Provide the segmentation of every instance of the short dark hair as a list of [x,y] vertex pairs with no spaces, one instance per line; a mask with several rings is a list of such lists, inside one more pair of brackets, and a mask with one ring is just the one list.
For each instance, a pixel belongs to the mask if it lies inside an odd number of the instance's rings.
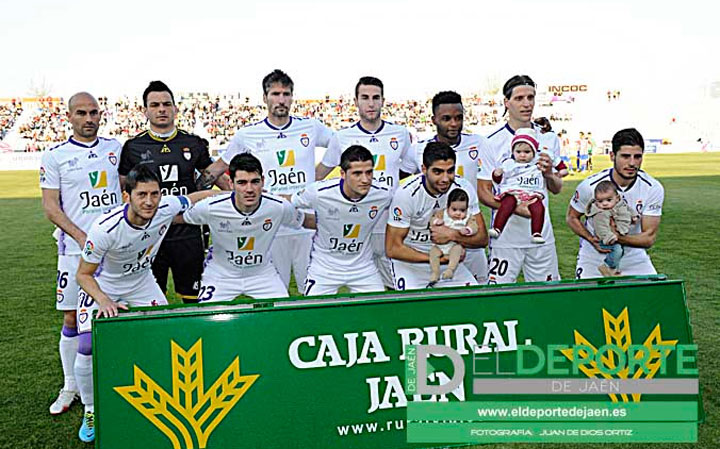
[[506,99],[510,99],[514,88],[520,86],[527,86],[532,87],[536,89],[536,84],[529,75],[515,75],[506,81],[503,87],[503,94]]
[[349,169],[352,162],[359,162],[372,161],[373,157],[372,153],[366,148],[360,145],[352,145],[342,152],[340,163],[340,166],[343,171],[347,171]]
[[147,163],[139,163],[127,174],[124,189],[129,195],[136,188],[138,183],[156,182],[160,186],[160,180],[156,173],[153,171]]
[[455,152],[451,146],[445,143],[433,141],[428,143],[425,147],[423,154],[423,164],[427,169],[435,162],[439,160],[449,160],[456,161],[456,156]]
[[605,180],[600,182],[595,186],[594,193],[595,196],[599,193],[613,192],[617,194],[618,192],[616,187],[614,183],[608,180]]
[[637,129],[633,128],[629,128],[618,131],[613,137],[612,140],[612,152],[617,153],[621,146],[627,145],[632,146],[640,146],[644,153],[644,140],[642,136]]
[[550,121],[545,117],[539,117],[533,122],[536,124],[540,126],[542,131],[542,132],[546,133],[552,131],[552,126]]
[[147,98],[150,92],[169,92],[174,105],[175,103],[174,96],[172,92],[168,86],[162,81],[157,80],[155,81],[151,81],[143,93],[143,103],[146,108],[147,106]]
[[447,201],[448,207],[452,202],[459,201],[463,201],[469,204],[469,197],[466,191],[460,188],[455,188],[449,193]]
[[439,106],[443,104],[462,104],[462,98],[457,92],[451,91],[441,91],[435,95],[432,99],[432,113],[434,114]]
[[263,174],[262,164],[259,159],[250,153],[242,153],[233,157],[229,165],[229,176],[234,182],[237,170],[251,173],[258,173],[262,178]]
[[357,98],[359,93],[359,89],[361,85],[371,85],[379,87],[381,91],[381,95],[385,96],[384,95],[384,86],[381,80],[375,77],[369,76],[362,76],[359,80],[355,88],[355,97]]
[[279,69],[276,69],[264,77],[262,81],[263,93],[267,94],[272,84],[278,83],[285,87],[289,87],[292,92],[294,88],[294,84],[291,78],[286,73]]

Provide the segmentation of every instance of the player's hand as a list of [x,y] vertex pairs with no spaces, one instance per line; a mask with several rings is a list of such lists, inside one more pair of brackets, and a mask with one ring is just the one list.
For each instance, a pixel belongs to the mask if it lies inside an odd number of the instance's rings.
[[433,225],[438,226],[442,226],[444,223],[442,219],[436,218],[433,221]]
[[553,172],[552,161],[550,157],[547,153],[541,152],[537,164],[538,169],[540,170],[545,177],[552,175]]
[[617,242],[618,239],[617,236],[614,236],[610,238],[607,243],[609,245],[611,245]]
[[473,231],[470,227],[466,226],[460,231],[462,235],[469,236],[473,235]]
[[539,200],[536,197],[528,201],[520,202],[516,205],[516,207],[513,214],[518,215],[527,218],[532,218],[529,210],[529,205]]
[[441,245],[455,240],[456,235],[456,231],[446,226],[442,225],[443,226],[432,225],[430,229],[431,233],[431,240],[433,243]]
[[118,315],[118,309],[128,310],[128,308],[125,304],[121,303],[117,303],[113,301],[108,298],[104,298],[101,300],[96,300],[98,304],[98,310],[97,317],[99,318],[104,316],[107,317],[114,317]]
[[600,246],[600,239],[594,236],[593,236],[590,242],[599,253],[601,253],[606,254],[611,252],[611,250],[609,249],[605,249]]

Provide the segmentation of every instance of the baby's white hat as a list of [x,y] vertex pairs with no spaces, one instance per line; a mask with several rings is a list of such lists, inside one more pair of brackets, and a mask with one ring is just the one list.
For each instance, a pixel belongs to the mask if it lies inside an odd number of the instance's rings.
[[535,153],[538,153],[539,144],[535,130],[531,128],[521,128],[516,131],[515,135],[512,140],[511,144],[511,148],[515,147],[515,143],[524,142],[530,145]]

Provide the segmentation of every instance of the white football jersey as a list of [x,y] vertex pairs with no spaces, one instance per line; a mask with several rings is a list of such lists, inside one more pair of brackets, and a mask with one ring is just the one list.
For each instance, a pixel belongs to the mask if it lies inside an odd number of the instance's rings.
[[399,173],[402,163],[412,158],[410,132],[403,126],[383,121],[381,125],[375,132],[368,131],[361,126],[359,122],[350,127],[340,130],[333,136],[321,162],[328,167],[334,167],[339,165],[343,151],[353,145],[360,145],[366,148],[373,154],[374,164],[374,181],[379,186],[385,187],[393,192],[399,187]]
[[[516,132],[507,123],[502,127],[488,136],[490,156],[478,175],[478,179],[492,180],[492,172],[497,168],[501,167],[503,161],[511,158],[511,142]],[[505,228],[498,238],[491,238],[490,246],[501,248],[531,248],[541,246],[531,242],[530,220],[513,214],[508,220]],[[533,125],[537,133],[540,150],[545,151],[552,155],[553,162],[560,159],[560,147],[559,140],[554,133],[541,134],[538,127]],[[543,181],[545,215],[542,236],[546,241],[545,245],[554,245],[555,240],[549,212],[549,204],[548,195]],[[493,185],[495,192],[499,193],[497,185]],[[493,211],[493,221],[495,215]]]
[[[487,139],[482,136],[473,134],[461,133],[459,137],[458,143],[452,146],[456,153],[456,164],[455,175],[466,179],[476,190],[478,174],[483,163],[483,159],[487,159],[490,154]],[[413,145],[413,151],[415,158],[415,167],[412,172],[415,173],[421,171],[424,150],[426,145],[430,142],[437,141],[437,135],[431,139],[419,142]]]
[[390,214],[387,224],[394,227],[410,229],[404,241],[405,245],[418,251],[427,253],[433,245],[430,239],[430,220],[437,210],[446,208],[448,194],[456,188],[461,188],[467,192],[469,198],[468,215],[472,217],[480,212],[476,191],[468,181],[463,178],[455,177],[453,184],[446,193],[435,196],[430,194],[425,187],[425,175],[415,175],[396,192],[390,207]]
[[100,216],[90,227],[82,256],[86,262],[100,265],[95,275],[100,288],[110,296],[120,296],[136,289],[145,281],[163,239],[174,217],[190,207],[190,202],[186,196],[168,196],[162,197],[155,216],[143,227],[135,227],[127,219],[129,204],[123,204]]
[[[640,169],[635,181],[625,189],[616,185],[618,192],[631,209],[641,216],[661,216],[664,197],[664,188],[658,181]],[[612,181],[612,167],[586,178],[579,184],[570,202],[571,206],[579,213],[585,214],[588,203],[593,199],[595,186],[601,181],[608,180]],[[592,245],[580,237],[579,258],[596,258],[600,264],[606,255],[597,252]],[[646,249],[626,246],[623,260],[645,261],[649,259]],[[637,234],[641,232],[641,218],[630,228],[629,234]],[[594,236],[594,231],[591,220],[587,220],[584,227]]]
[[[85,144],[71,139],[43,153],[40,171],[40,187],[44,189],[60,190],[60,205],[63,211],[74,224],[86,233],[97,217],[121,203],[122,199],[117,168],[122,147],[116,139],[98,138],[93,144]],[[76,241],[59,229],[58,236],[58,254],[63,255],[81,255],[81,249]]]
[[344,270],[348,271],[361,270],[374,264],[372,257],[373,250],[369,240],[374,227],[386,225],[381,220],[382,212],[388,208],[391,200],[391,192],[386,188],[373,184],[367,195],[360,200],[352,200],[344,195],[342,179],[331,179],[310,184],[307,188],[293,195],[292,202],[296,207],[304,209],[314,209],[316,217],[317,233],[314,237],[310,263],[332,271]]
[[305,215],[281,197],[263,193],[258,207],[253,213],[245,214],[237,209],[235,203],[235,192],[229,192],[207,198],[195,204],[182,215],[185,222],[197,225],[209,225],[212,241],[212,246],[205,262],[205,270],[217,279],[225,279],[229,282],[240,277],[251,276],[261,272],[270,262],[271,257],[270,252],[273,241],[281,226],[299,229]]

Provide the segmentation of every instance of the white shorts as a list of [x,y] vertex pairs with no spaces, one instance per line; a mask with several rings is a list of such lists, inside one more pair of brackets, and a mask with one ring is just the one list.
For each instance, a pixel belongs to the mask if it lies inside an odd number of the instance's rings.
[[362,270],[351,272],[344,270],[336,270],[332,271],[320,266],[316,263],[311,263],[308,272],[304,292],[305,296],[335,295],[340,287],[344,286],[348,287],[351,293],[376,292],[381,292],[385,290],[382,279],[374,263],[369,267]]
[[475,278],[480,285],[485,284],[487,279],[488,265],[488,259],[484,248],[478,248],[476,249],[466,249],[466,255],[463,263]]
[[[427,288],[432,273],[431,268],[429,263],[412,263],[390,259],[394,277],[396,290],[401,290],[422,289]],[[478,285],[477,281],[462,262],[457,268],[452,279],[442,280],[438,281],[435,287],[437,288],[459,286]],[[441,274],[448,265],[441,265]]]
[[280,298],[288,298],[288,292],[274,265],[270,263],[250,276],[240,276],[231,278],[207,271],[203,273],[197,302],[203,303],[210,302],[231,301],[242,294],[255,299]]
[[[622,258],[618,268],[622,276],[632,276],[653,275],[657,273],[652,263],[649,258],[642,260],[629,260],[626,258]],[[575,278],[580,279],[599,278],[603,276],[597,268],[604,263],[604,258],[594,259],[578,257],[575,274]]]
[[554,243],[527,248],[492,248],[490,252],[487,281],[488,284],[498,284],[515,283],[522,268],[525,282],[536,282],[560,280],[557,257]]
[[76,276],[80,261],[80,255],[58,255],[57,274],[56,305],[56,309],[62,311],[71,311],[77,309],[79,287],[77,283]]
[[[132,307],[166,305],[168,304],[167,299],[150,271],[148,271],[145,279],[133,290],[121,295],[108,295],[113,301],[126,304]],[[81,289],[79,289],[79,297],[77,311],[78,333],[90,332],[92,328],[92,320],[97,309],[97,302]]]
[[286,288],[289,288],[291,268],[294,274],[297,287],[299,292],[304,284],[310,259],[310,255],[312,244],[313,234],[307,233],[299,233],[290,235],[276,236],[273,242],[271,252],[271,260]]
[[373,233],[370,238],[370,244],[372,245],[373,253],[373,257],[384,285],[389,288],[394,288],[394,282],[389,258],[387,258],[385,248],[385,234]]

